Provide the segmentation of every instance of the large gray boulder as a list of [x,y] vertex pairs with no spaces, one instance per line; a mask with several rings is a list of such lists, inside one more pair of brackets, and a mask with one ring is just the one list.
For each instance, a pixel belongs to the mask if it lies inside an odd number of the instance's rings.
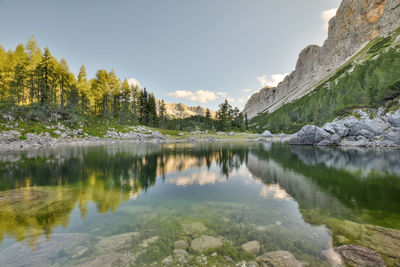
[[349,129],[348,136],[363,136],[367,138],[372,138],[376,136],[384,133],[391,125],[378,116],[374,115],[371,119],[371,115],[362,110],[358,110],[357,113],[358,118],[351,116],[347,117],[339,122]]
[[310,125],[306,125],[308,126],[305,126],[290,139],[290,144],[295,145],[314,145],[319,143],[323,140],[329,137],[330,134],[324,130],[316,126]]
[[339,144],[341,140],[341,137],[337,134],[336,133],[329,135],[329,136],[317,144],[319,146],[335,146]]
[[383,135],[383,140],[378,143],[379,146],[389,146],[387,147],[394,146],[399,146],[400,144],[400,128],[392,128]]
[[394,112],[390,112],[386,114],[387,119],[390,124],[394,127],[400,127],[400,109]]
[[330,123],[326,123],[322,128],[326,131],[332,134],[336,134],[341,137],[345,137],[349,132],[349,129],[341,122],[343,121],[337,120],[335,119],[334,121]]

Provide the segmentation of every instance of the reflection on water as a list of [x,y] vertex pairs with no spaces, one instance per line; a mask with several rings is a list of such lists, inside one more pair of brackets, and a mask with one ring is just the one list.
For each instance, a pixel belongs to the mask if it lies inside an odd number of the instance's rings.
[[[237,262],[254,259],[255,255],[244,252],[239,245],[256,239],[262,245],[259,254],[277,250],[286,250],[313,266],[328,265],[320,251],[341,244],[358,244],[377,250],[389,264],[400,264],[400,252],[388,246],[400,246],[400,150],[370,150],[304,147],[273,144],[238,144],[187,144],[75,147],[63,150],[45,150],[0,154],[0,265],[94,265],[99,262],[120,265],[141,265],[159,263],[173,252],[175,240],[190,241],[204,234],[221,239],[224,245],[208,252],[218,251],[218,256],[208,258],[208,263],[227,265],[226,255]],[[200,264],[196,258],[197,252],[189,247],[188,252],[195,256],[186,263]]]

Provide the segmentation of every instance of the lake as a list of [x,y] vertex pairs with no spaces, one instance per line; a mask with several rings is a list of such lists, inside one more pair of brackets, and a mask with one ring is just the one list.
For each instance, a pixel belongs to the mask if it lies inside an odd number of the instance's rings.
[[0,153],[0,266],[160,266],[164,264],[200,266],[232,266],[243,261],[252,262],[257,256],[276,251],[288,251],[300,262],[315,266],[330,266],[331,259],[326,252],[333,247],[345,244],[355,244],[371,248],[380,253],[389,265],[400,267],[400,150],[377,150],[354,148],[323,148],[265,143],[238,143],[225,143],[114,145],[86,147],[76,147]]

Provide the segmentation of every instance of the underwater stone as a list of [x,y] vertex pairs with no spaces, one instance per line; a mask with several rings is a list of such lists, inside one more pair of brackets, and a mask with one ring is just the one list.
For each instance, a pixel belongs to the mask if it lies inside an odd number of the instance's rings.
[[191,235],[196,233],[200,234],[206,231],[207,229],[204,225],[203,223],[199,222],[194,222],[192,223],[186,224],[182,224],[183,229],[185,233]]
[[259,253],[260,247],[260,243],[258,241],[254,240],[241,245],[242,249],[247,252],[250,253],[257,255]]
[[172,264],[173,263],[173,259],[172,256],[169,256],[165,258],[162,262],[162,263],[164,266],[168,266]]
[[142,247],[146,247],[151,244],[157,241],[158,241],[159,237],[160,236],[155,236],[150,238],[149,238],[145,240],[143,240],[143,242],[141,244]]
[[336,248],[335,247],[335,251],[339,253],[342,257],[346,264],[356,267],[374,267],[387,266],[380,255],[375,251],[371,249],[365,247],[352,245],[344,245]]
[[221,246],[222,244],[222,240],[218,238],[210,236],[204,235],[203,235],[199,238],[194,239],[191,243],[191,248],[194,250],[199,251],[203,251]]
[[264,255],[257,257],[257,262],[261,264],[261,266],[283,267],[288,267],[286,266],[295,267],[301,267],[305,266],[305,265],[296,259],[290,252],[286,251],[278,250],[280,251],[276,251],[264,254]]
[[188,245],[187,241],[183,240],[179,240],[175,242],[174,241],[174,245],[175,249],[180,249],[184,250],[187,249]]
[[322,254],[328,262],[332,267],[343,267],[345,266],[341,257],[333,248],[331,248],[322,251]]

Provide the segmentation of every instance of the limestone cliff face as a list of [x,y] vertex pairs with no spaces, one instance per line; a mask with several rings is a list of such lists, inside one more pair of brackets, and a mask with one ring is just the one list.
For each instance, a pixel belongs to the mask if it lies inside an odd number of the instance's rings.
[[271,113],[283,105],[301,97],[310,92],[315,84],[329,74],[333,72],[340,66],[350,57],[361,49],[366,43],[375,38],[386,34],[394,30],[400,26],[400,0],[343,0],[337,12],[336,16],[331,19],[329,23],[328,37],[322,47],[315,45],[309,46],[302,50],[298,59],[295,70],[282,81],[276,88],[264,89],[252,96],[246,104],[244,111],[250,119],[261,113],[267,112]]
[[[181,103],[165,103],[166,115],[167,117],[172,118],[185,118],[198,115],[201,116],[205,116],[206,114],[207,109],[203,107],[199,106],[194,107],[192,106],[187,106]],[[160,112],[161,100],[156,100],[157,112]],[[210,110],[211,116],[211,117],[215,117],[216,116],[215,112],[214,112]]]

